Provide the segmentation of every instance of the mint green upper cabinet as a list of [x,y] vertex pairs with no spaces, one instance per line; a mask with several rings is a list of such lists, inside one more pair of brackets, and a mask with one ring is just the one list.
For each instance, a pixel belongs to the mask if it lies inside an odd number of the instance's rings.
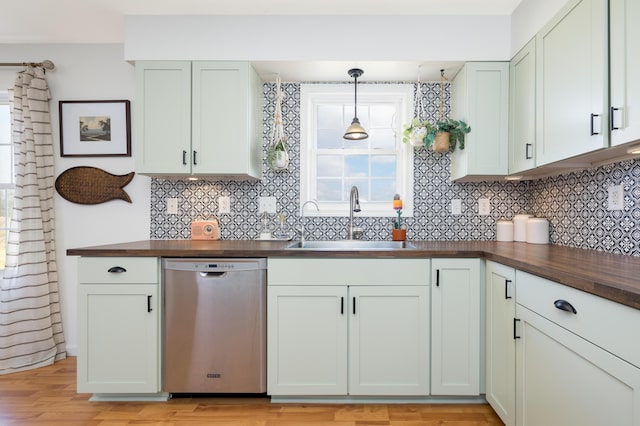
[[517,173],[535,168],[535,81],[536,77],[535,42],[535,37],[512,58],[510,65],[510,78],[509,145],[509,174]]
[[471,128],[471,132],[465,136],[466,142],[464,151],[457,148],[451,155],[451,180],[464,181],[485,180],[508,175],[508,154],[509,62],[469,62],[464,65],[451,84],[452,118],[464,120]]
[[187,161],[191,151],[191,63],[187,61],[146,61],[136,63],[136,94],[134,124],[135,134],[133,155],[136,163],[136,172],[143,174],[173,175],[191,173],[190,161]]
[[141,61],[136,64],[137,104],[136,113],[136,148],[134,152],[137,173],[157,176],[224,176],[234,178],[262,178],[262,83],[249,63],[224,61]]
[[640,27],[638,23],[640,19],[640,3],[636,0],[610,0],[610,77],[611,115],[612,119],[611,128],[611,145],[614,146],[640,139],[640,77]]
[[608,103],[607,0],[572,0],[536,35],[537,65],[536,158],[537,165],[543,165],[599,149],[608,147]]

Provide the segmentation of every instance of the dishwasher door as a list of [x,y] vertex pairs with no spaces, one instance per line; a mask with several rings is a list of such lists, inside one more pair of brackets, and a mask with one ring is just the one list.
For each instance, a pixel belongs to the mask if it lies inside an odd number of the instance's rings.
[[164,259],[164,325],[163,329],[164,361],[164,391],[174,393],[266,393],[266,259]]

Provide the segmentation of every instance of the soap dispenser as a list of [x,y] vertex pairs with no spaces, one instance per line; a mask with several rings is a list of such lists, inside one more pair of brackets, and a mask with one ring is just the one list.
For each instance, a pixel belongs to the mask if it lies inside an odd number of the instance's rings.
[[262,226],[259,235],[259,239],[262,240],[268,240],[272,239],[272,229],[269,223],[269,215],[267,211],[263,212]]

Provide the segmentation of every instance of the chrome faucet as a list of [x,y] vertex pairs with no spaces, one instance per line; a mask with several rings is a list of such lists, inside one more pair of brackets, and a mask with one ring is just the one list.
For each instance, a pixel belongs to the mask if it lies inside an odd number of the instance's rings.
[[361,210],[359,202],[359,195],[357,187],[355,185],[351,187],[350,196],[349,219],[348,239],[352,240],[358,237],[362,234],[362,229],[354,228],[353,225],[353,212],[360,212]]
[[319,211],[319,206],[316,200],[308,200],[302,204],[300,211],[301,219],[301,227],[300,229],[301,235],[300,239],[303,244],[305,242],[305,238],[304,217],[304,209],[307,204],[311,204],[315,206],[317,211]]

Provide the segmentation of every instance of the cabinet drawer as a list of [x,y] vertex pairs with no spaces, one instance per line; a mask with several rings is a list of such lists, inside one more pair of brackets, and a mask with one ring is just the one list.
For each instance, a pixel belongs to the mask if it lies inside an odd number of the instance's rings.
[[278,258],[268,259],[268,285],[275,285],[425,285],[429,285],[430,259],[367,259],[309,258]]
[[159,283],[159,259],[155,257],[80,257],[78,265],[78,275],[80,283],[104,283],[108,284],[129,283]]
[[[637,331],[640,327],[640,310],[625,306],[579,290],[521,271],[516,271],[516,299],[517,303],[548,319],[640,368],[640,342],[637,338]],[[571,304],[577,313],[569,312],[557,308],[555,304],[557,300],[565,301]]]

